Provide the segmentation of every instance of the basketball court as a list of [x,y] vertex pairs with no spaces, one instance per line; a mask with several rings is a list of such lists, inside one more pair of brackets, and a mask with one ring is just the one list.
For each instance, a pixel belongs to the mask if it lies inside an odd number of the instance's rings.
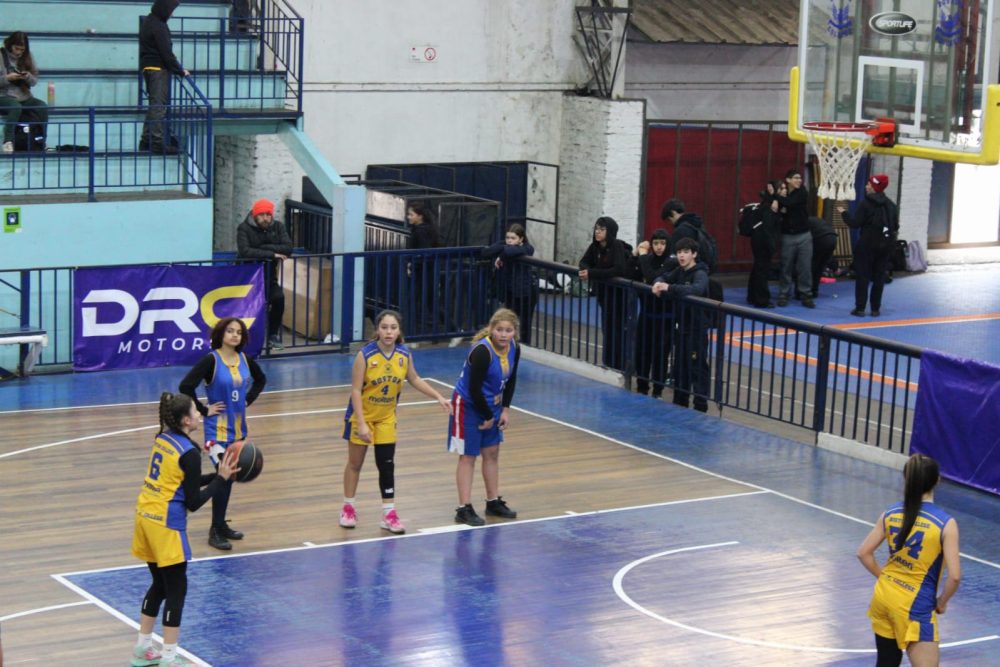
[[[701,664],[710,656],[732,664],[870,664],[873,654],[865,611],[873,582],[852,554],[879,512],[899,498],[899,473],[719,420],[525,361],[521,367],[513,421],[501,459],[501,490],[520,518],[475,529],[453,524],[455,459],[443,450],[446,419],[438,406],[407,389],[400,410],[398,506],[409,533],[399,538],[379,530],[374,466],[366,464],[358,494],[359,527],[351,531],[337,526],[345,450],[339,437],[351,360],[344,355],[265,363],[270,387],[250,410],[250,430],[266,457],[261,478],[236,488],[229,513],[234,525],[248,534],[229,556],[207,547],[208,508],[191,515],[188,528],[194,553],[181,644],[191,659],[208,665],[351,664]],[[178,381],[177,368],[41,378],[0,387],[7,404],[47,400],[51,408],[0,413],[1,432],[19,434],[0,450],[0,503],[21,511],[3,514],[4,587],[12,604],[2,623],[19,627],[10,653],[93,664],[124,664],[149,573],[128,554],[135,496],[148,453],[158,391]],[[945,484],[938,499],[963,526],[963,586],[942,621],[943,655],[951,664],[988,664],[1000,641],[988,620],[996,616],[1000,570],[992,544],[1000,503],[992,496]],[[427,349],[415,353],[419,372],[446,390],[461,364],[465,350]],[[52,646],[53,632],[65,638],[65,648]]]

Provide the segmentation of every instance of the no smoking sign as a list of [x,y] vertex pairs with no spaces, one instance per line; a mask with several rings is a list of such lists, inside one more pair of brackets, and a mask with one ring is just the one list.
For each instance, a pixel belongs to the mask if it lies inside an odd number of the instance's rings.
[[439,56],[437,47],[432,45],[425,45],[421,46],[412,46],[410,52],[410,58],[411,62],[428,64],[437,62]]

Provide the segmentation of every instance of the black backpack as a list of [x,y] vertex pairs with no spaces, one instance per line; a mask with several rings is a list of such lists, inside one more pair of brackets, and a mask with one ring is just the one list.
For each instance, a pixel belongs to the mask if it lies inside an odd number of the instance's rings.
[[699,248],[698,255],[698,259],[707,265],[710,274],[715,272],[718,264],[718,248],[716,240],[705,230],[704,225],[698,226],[694,225],[689,222],[685,222],[684,224],[694,231]]
[[740,215],[738,225],[738,231],[741,236],[751,237],[755,228],[761,224],[763,220],[763,212],[759,203],[753,203],[744,206],[740,211]]

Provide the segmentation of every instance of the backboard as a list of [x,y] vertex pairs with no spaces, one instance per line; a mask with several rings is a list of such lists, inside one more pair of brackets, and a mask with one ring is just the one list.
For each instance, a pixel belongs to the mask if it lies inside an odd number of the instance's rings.
[[999,62],[993,0],[801,0],[798,66],[791,75],[789,136],[796,141],[806,141],[802,125],[811,121],[862,122],[888,116],[898,123],[898,139],[895,147],[872,147],[869,152],[990,165],[1000,161],[1000,87],[995,86]]

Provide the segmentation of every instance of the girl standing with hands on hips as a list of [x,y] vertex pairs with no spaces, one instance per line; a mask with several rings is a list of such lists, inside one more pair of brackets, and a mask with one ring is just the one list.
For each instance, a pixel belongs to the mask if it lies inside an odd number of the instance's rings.
[[[904,466],[904,500],[885,511],[858,549],[857,555],[862,564],[877,580],[868,612],[875,636],[877,653],[876,667],[896,667],[901,664],[904,649],[914,667],[937,667],[940,658],[937,615],[945,613],[949,601],[958,588],[961,578],[959,536],[956,520],[934,504],[933,491],[939,479],[939,465],[929,456],[914,454]],[[886,539],[889,547],[889,557],[884,566],[879,566],[873,553]],[[943,567],[947,567],[948,575],[940,596],[937,591]]]
[[455,516],[455,522],[473,526],[482,526],[486,522],[476,513],[471,503],[471,490],[477,456],[482,456],[482,472],[487,494],[486,515],[504,518],[516,519],[517,512],[510,509],[499,494],[499,446],[503,439],[503,432],[509,424],[509,408],[514,394],[520,350],[516,340],[519,323],[517,315],[511,310],[505,308],[495,311],[487,327],[477,334],[453,393],[452,402],[453,413],[449,425],[448,450],[460,455],[455,475],[460,503]]
[[[246,410],[256,399],[265,387],[266,376],[257,363],[242,352],[249,340],[246,324],[239,318],[229,317],[221,320],[214,326],[210,335],[211,351],[196,364],[180,383],[180,392],[191,397],[197,409],[205,418],[205,448],[216,468],[229,445],[247,438]],[[233,483],[230,479],[212,501],[212,521],[208,542],[214,548],[227,551],[233,549],[230,540],[242,540],[245,534],[229,527],[226,516]],[[208,408],[197,400],[196,389],[203,381],[206,385]]]
[[450,412],[451,408],[447,400],[417,374],[409,348],[405,348],[400,314],[387,309],[378,314],[375,321],[376,331],[373,340],[357,353],[353,367],[351,398],[345,416],[344,440],[348,440],[348,459],[344,472],[344,502],[339,522],[342,527],[353,528],[357,525],[355,498],[361,470],[369,447],[373,445],[383,506],[381,528],[395,534],[406,532],[394,507],[394,457],[397,439],[396,428],[397,422],[396,409],[404,379],[422,393],[438,401],[444,410]]

